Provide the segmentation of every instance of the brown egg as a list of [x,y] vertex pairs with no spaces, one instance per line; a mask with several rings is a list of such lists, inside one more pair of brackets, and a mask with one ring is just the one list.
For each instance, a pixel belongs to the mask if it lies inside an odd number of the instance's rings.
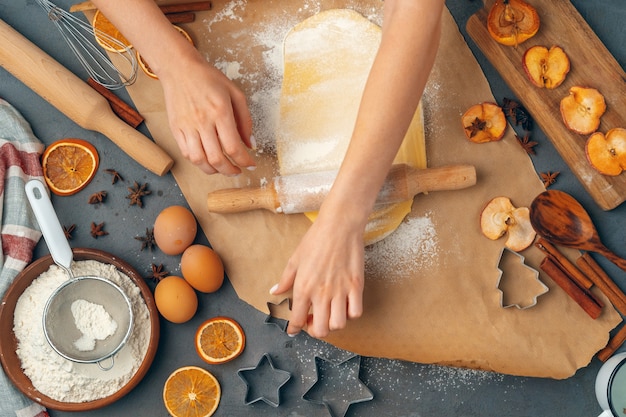
[[156,244],[165,254],[172,255],[177,255],[182,253],[194,241],[197,231],[197,225],[195,217],[190,210],[182,206],[171,206],[162,210],[157,217],[154,224],[154,236]]
[[188,247],[183,253],[181,259],[181,271],[184,278],[192,287],[201,292],[210,293],[217,291],[222,285],[224,278],[224,269],[222,261],[218,254],[209,247],[204,245],[196,244]]
[[175,323],[183,323],[189,320],[195,315],[198,304],[197,296],[194,290],[183,278],[175,276],[170,276],[161,280],[157,285],[154,292],[155,303],[160,314],[169,321]]

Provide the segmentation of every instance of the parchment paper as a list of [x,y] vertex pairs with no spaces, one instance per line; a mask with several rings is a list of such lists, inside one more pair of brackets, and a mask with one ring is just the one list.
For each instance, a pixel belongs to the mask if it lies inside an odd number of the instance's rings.
[[[334,333],[327,340],[334,345],[364,355],[475,368],[516,375],[566,378],[588,363],[596,352],[606,345],[610,331],[621,319],[614,309],[606,306],[600,319],[592,320],[547,277],[540,277],[551,290],[538,298],[538,305],[524,310],[501,307],[497,267],[504,240],[491,241],[481,235],[478,215],[491,197],[508,195],[516,206],[528,206],[536,194],[544,190],[533,168],[532,163],[509,129],[504,139],[498,143],[472,144],[464,138],[459,116],[470,106],[481,101],[495,101],[487,82],[447,9],[443,17],[443,36],[436,64],[423,99],[426,122],[428,166],[461,163],[475,164],[478,174],[478,185],[466,190],[416,196],[412,212],[393,235],[367,249],[365,311],[363,318],[350,322],[346,330]],[[213,11],[198,13],[196,22],[185,26],[199,49],[247,92],[260,144],[256,156],[260,167],[237,178],[204,175],[181,156],[169,130],[159,82],[142,75],[128,90],[156,141],[176,160],[173,174],[213,248],[223,257],[227,274],[240,297],[263,312],[268,312],[268,302],[277,304],[284,300],[268,296],[268,290],[278,280],[286,262],[310,223],[303,215],[278,215],[263,211],[219,216],[206,212],[206,194],[223,187],[259,185],[277,173],[271,142],[277,99],[275,86],[280,84],[280,68],[268,68],[269,57],[280,54],[280,40],[291,26],[318,11],[335,7],[353,8],[380,25],[381,21],[381,1],[213,1]],[[543,256],[535,247],[523,252],[528,264],[536,269]],[[505,274],[514,280],[515,271]],[[287,311],[277,313],[286,319]]]

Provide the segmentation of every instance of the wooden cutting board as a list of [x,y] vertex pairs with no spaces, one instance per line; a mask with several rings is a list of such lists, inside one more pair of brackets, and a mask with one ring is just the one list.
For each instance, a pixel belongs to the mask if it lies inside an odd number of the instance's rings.
[[[607,105],[607,111],[602,117],[599,131],[604,132],[616,127],[626,128],[626,74],[615,59],[598,38],[569,0],[527,0],[536,8],[541,20],[541,25],[538,34],[516,48],[499,44],[489,36],[486,24],[488,12],[495,0],[485,0],[485,7],[469,18],[466,28],[470,36],[497,70],[549,139],[585,188],[603,210],[613,209],[626,200],[626,171],[614,178],[600,174],[588,163],[585,153],[586,136],[573,133],[566,128],[562,120],[559,108],[561,99],[567,95],[571,86],[578,85],[596,88],[604,95]],[[550,90],[534,87],[526,77],[522,64],[522,56],[527,49],[535,45],[560,45],[570,57],[571,69],[564,83],[554,90]]]

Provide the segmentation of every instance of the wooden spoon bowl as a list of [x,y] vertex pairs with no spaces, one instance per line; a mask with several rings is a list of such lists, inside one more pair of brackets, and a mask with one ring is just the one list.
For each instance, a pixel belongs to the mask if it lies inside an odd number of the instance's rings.
[[587,212],[577,200],[565,192],[556,190],[548,190],[538,195],[530,205],[530,221],[536,232],[552,243],[573,248],[600,253],[626,272],[626,260],[618,256],[607,248],[601,241],[594,225]]

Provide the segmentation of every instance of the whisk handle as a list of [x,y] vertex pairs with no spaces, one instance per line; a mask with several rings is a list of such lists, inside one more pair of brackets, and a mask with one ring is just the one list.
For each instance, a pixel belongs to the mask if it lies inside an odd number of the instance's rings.
[[71,72],[15,30],[0,18],[0,65],[73,121],[85,129],[97,131],[106,136],[131,157],[147,169],[158,175],[166,174],[173,164],[172,158],[154,142],[125,123],[114,114],[106,99]]

